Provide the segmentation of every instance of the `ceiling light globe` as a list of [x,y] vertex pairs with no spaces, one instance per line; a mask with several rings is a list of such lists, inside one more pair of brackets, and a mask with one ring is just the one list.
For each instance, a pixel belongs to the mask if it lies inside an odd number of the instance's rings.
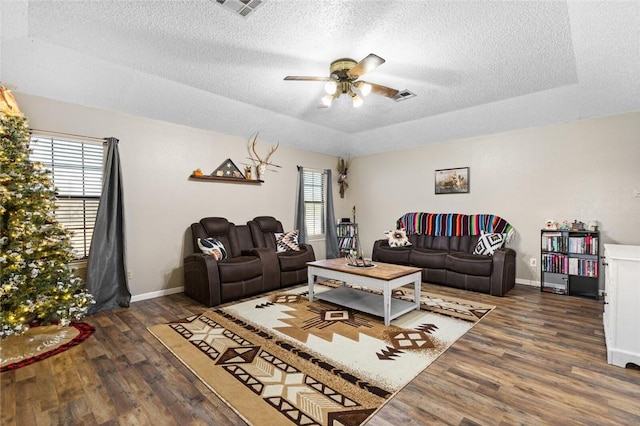
[[357,86],[361,94],[366,97],[368,95],[371,93],[372,87],[370,84],[363,82],[359,82]]
[[353,108],[354,107],[360,107],[363,103],[363,101],[357,94],[353,94],[352,97]]
[[329,107],[330,107],[334,99],[334,96],[329,94],[322,97],[321,101],[324,106]]
[[337,88],[338,84],[336,81],[332,80],[328,82],[327,82],[324,87],[326,93],[331,95],[335,93]]

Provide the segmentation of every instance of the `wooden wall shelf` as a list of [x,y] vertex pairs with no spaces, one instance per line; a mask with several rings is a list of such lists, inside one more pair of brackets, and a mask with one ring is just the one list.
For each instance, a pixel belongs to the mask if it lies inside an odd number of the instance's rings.
[[264,182],[263,180],[256,180],[250,179],[229,177],[219,176],[211,176],[207,175],[197,176],[192,174],[188,177],[193,180],[212,181],[231,183],[250,184],[260,184]]

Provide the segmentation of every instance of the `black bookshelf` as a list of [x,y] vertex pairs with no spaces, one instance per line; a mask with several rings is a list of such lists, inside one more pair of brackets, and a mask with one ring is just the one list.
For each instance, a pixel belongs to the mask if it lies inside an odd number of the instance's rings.
[[358,256],[363,255],[358,252],[360,247],[358,237],[358,226],[356,223],[346,222],[342,222],[337,225],[338,246],[340,251],[340,255],[343,256],[351,255]]
[[559,294],[592,298],[598,299],[600,264],[599,266],[600,239],[598,231],[543,230],[541,232],[541,258],[540,262],[541,274],[541,291]]

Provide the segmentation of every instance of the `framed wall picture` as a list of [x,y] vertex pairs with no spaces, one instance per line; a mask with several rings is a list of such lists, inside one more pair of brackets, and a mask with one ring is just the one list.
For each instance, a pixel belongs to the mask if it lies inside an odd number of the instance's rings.
[[469,167],[464,167],[460,168],[455,168],[435,170],[435,194],[469,193],[470,188],[469,185]]

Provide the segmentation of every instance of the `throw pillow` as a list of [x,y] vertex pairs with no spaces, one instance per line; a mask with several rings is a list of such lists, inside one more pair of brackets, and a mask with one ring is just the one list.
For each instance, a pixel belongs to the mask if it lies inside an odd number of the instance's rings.
[[390,247],[403,247],[412,245],[408,240],[405,229],[403,228],[401,229],[384,232],[388,239],[388,243]]
[[477,244],[474,250],[473,254],[480,255],[493,255],[495,251],[503,246],[506,238],[505,234],[499,233],[487,233],[481,230],[481,235]]
[[212,237],[202,239],[198,238],[197,242],[199,247],[204,254],[211,255],[218,261],[225,260],[228,256],[225,248],[222,242]]
[[294,230],[286,233],[274,233],[276,244],[277,252],[296,251],[300,251],[298,240],[299,232],[298,230]]

